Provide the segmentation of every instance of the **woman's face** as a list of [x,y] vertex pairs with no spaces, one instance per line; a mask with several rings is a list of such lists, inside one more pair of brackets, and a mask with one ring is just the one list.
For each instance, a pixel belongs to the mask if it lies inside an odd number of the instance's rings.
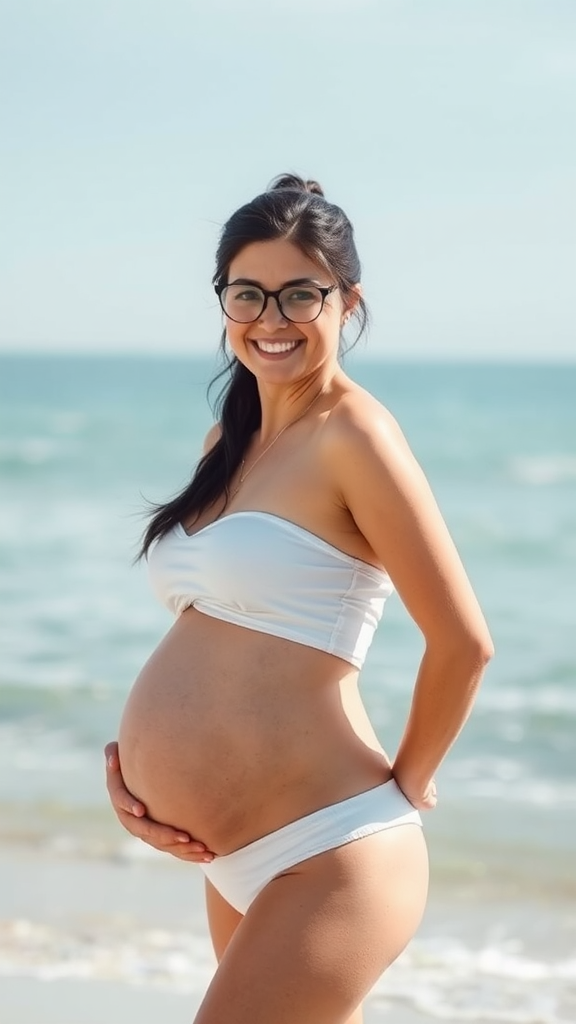
[[[347,312],[338,288],[325,297],[322,310],[316,320],[308,323],[294,323],[284,318],[275,299],[270,297],[259,319],[250,323],[238,323],[226,317],[225,322],[228,341],[236,357],[261,380],[268,383],[293,383],[324,367],[329,370],[336,366],[341,326]],[[309,285],[329,287],[336,283],[331,274],[309,258],[295,245],[284,239],[250,243],[230,263],[227,282],[230,286],[236,282],[275,291],[295,282],[302,286]]]

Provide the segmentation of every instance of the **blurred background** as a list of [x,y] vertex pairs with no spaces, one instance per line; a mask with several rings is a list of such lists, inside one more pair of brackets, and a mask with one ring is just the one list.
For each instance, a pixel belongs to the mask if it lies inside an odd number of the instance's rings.
[[[132,567],[147,500],[165,500],[188,479],[212,416],[205,390],[216,369],[220,316],[210,284],[218,232],[229,214],[284,170],[315,177],[354,222],[373,329],[346,360],[348,372],[393,410],[426,471],[489,620],[497,648],[473,717],[439,774],[440,805],[426,820],[432,864],[431,901],[418,937],[376,988],[367,1007],[367,1021],[562,1024],[576,1019],[576,723],[574,621],[576,426],[575,194],[576,12],[571,2],[327,0],[194,4],[189,0],[0,2],[0,155],[3,179],[0,286],[0,1017],[11,1024],[114,1024],[133,1014],[146,1024],[165,1014],[188,1021],[214,968],[203,912],[200,872],[153,853],[121,831],[106,803],[102,746],[113,737],[130,684],[171,621],[151,596],[143,566]],[[396,597],[390,602],[363,673],[362,691],[376,730],[392,752],[401,734],[421,649],[418,633]]]

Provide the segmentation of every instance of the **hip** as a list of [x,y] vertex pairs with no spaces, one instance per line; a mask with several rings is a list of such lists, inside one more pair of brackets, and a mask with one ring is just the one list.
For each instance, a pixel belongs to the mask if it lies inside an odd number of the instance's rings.
[[384,783],[365,791],[359,792],[343,800],[323,806],[308,814],[291,821],[250,843],[200,866],[208,879],[226,901],[243,915],[261,890],[274,878],[314,856],[388,829],[409,825],[423,825],[419,813],[410,803],[392,778]]

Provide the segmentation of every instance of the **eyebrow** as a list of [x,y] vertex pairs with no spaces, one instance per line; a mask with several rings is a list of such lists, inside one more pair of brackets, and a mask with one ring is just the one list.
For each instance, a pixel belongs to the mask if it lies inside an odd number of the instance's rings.
[[[320,287],[319,282],[315,279],[308,277],[289,280],[283,283],[280,290],[286,287],[307,284],[313,284]],[[256,280],[243,277],[239,277],[227,283],[232,284],[246,284],[255,286],[265,290],[264,285],[260,282]]]

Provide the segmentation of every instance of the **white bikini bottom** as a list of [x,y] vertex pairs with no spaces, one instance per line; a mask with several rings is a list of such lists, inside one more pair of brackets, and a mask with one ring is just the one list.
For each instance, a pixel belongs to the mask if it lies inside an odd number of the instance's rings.
[[310,857],[388,828],[410,823],[422,825],[419,813],[402,793],[392,778],[382,785],[320,809],[286,825],[229,854],[214,857],[213,861],[199,864],[208,879],[228,903],[244,914],[257,895],[271,879],[296,864]]

